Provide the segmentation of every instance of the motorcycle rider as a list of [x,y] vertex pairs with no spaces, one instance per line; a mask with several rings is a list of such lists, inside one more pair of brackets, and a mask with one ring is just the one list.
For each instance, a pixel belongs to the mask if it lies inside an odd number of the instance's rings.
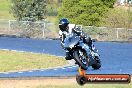
[[[64,18],[62,18],[59,22],[59,27],[60,31],[59,29],[59,35],[61,42],[62,48],[63,46],[64,40],[67,36],[68,35],[72,33],[76,33],[78,37],[79,35],[83,40],[83,42],[87,44],[92,51],[92,39],[84,33],[81,29],[77,28],[75,24],[69,24],[69,23],[68,19]],[[67,50],[66,49],[66,54],[65,59],[67,60],[71,60],[72,59],[69,53],[71,53]]]

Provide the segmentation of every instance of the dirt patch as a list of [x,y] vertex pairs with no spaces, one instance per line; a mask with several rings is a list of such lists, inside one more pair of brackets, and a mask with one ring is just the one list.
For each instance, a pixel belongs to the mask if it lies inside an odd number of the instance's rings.
[[41,85],[45,86],[49,85],[56,86],[65,85],[76,84],[76,79],[74,78],[65,78],[67,79],[63,78],[42,78],[38,79],[4,79],[0,80],[0,88],[34,88]]
[[[51,78],[22,78],[18,79],[20,78],[16,79],[0,79],[0,88],[80,88],[80,85],[77,84],[76,79],[75,77],[59,78],[55,77],[57,78],[52,77],[54,78],[49,77]],[[128,83],[130,84],[113,84],[115,85],[111,84],[105,84],[107,85],[101,84],[94,84],[84,85],[84,87],[82,88],[105,88],[107,86],[109,88],[130,88],[132,87],[132,83]]]

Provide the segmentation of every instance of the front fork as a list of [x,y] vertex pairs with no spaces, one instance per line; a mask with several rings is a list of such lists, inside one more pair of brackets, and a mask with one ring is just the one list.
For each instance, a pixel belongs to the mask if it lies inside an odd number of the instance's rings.
[[97,51],[98,53],[97,49],[94,48],[94,51],[92,51],[90,50],[88,45],[82,42],[79,43],[80,48],[81,46],[83,50],[84,49],[86,52],[88,56],[88,58],[89,66],[90,66],[94,63],[96,63],[95,57],[97,57],[95,56],[99,57],[99,53],[98,55]]

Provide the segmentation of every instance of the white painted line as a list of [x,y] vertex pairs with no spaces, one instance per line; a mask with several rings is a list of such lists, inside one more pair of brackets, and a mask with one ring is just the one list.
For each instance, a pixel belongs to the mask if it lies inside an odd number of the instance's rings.
[[16,72],[19,73],[24,73],[22,72]]
[[9,51],[9,49],[0,49],[3,50]]
[[64,66],[62,69],[66,69]]
[[10,50],[16,52],[18,51],[16,50]]
[[41,70],[39,71],[43,71],[45,70]]
[[8,73],[2,73],[5,74],[10,74]]
[[79,67],[77,65],[73,65],[75,66],[71,66],[74,67]]
[[[33,53],[37,53],[37,52],[25,51],[12,49],[4,49],[0,48],[0,50],[12,51],[19,52],[26,52]],[[45,54],[43,53],[39,53],[38,51],[38,54]],[[63,56],[56,56],[59,57],[65,57]],[[57,55],[53,55],[51,56],[55,56]]]
[[30,72],[34,72],[32,71],[27,71]]
[[54,69],[52,70],[56,70],[58,69]]
[[72,67],[66,67],[69,68],[74,68]]

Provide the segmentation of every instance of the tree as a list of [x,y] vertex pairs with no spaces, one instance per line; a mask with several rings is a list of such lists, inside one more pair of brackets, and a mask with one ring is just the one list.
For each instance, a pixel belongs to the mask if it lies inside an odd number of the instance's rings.
[[109,10],[106,15],[106,17],[104,17],[103,22],[104,20],[104,25],[108,27],[117,28],[132,28],[132,11],[128,12],[127,10],[119,8],[115,8],[110,10]]
[[11,9],[11,11],[16,19],[18,20],[29,21],[33,21],[44,20],[46,17],[46,11],[47,13],[46,8],[46,0],[11,0],[12,4]]
[[[109,8],[113,8],[113,4],[115,3],[112,3],[116,0],[63,0],[62,2],[62,6],[59,10],[58,15],[58,19],[65,17],[69,19],[70,21],[70,22],[78,24],[80,24],[88,26],[100,26],[101,24],[101,19],[108,10]],[[106,4],[109,3],[111,4]]]
[[113,8],[113,6],[117,0],[101,0],[107,7],[112,8]]

